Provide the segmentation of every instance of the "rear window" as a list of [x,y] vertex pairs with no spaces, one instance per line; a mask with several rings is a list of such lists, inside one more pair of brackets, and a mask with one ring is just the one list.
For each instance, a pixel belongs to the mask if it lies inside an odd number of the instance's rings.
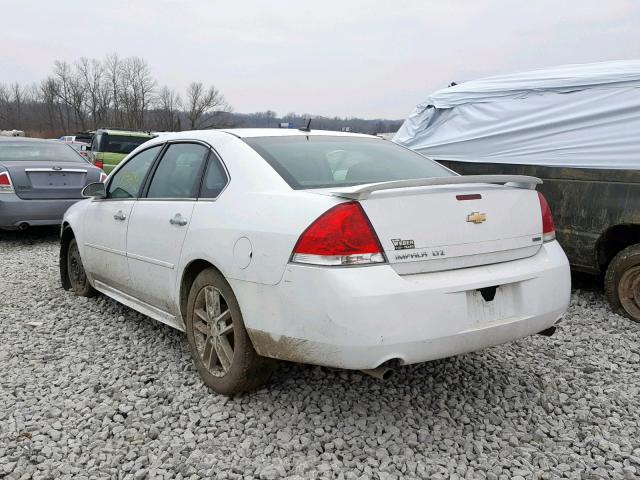
[[81,151],[81,147],[85,144],[88,148],[89,146],[89,145],[85,143],[81,143],[75,142],[77,143],[72,143],[66,144],[76,151]]
[[306,189],[348,186],[387,181],[448,176],[453,173],[435,162],[421,155],[385,140],[365,137],[312,136],[286,136],[284,137],[257,137],[244,139],[246,143],[259,153],[281,176],[293,189]]
[[105,134],[103,137],[103,144],[100,150],[105,152],[112,153],[127,154],[131,152],[136,148],[150,139],[150,137],[127,136],[123,135],[117,135]]
[[6,143],[0,141],[0,161],[23,161],[27,162],[40,161],[57,161],[66,162],[87,163],[82,157],[66,144],[46,143],[12,142]]

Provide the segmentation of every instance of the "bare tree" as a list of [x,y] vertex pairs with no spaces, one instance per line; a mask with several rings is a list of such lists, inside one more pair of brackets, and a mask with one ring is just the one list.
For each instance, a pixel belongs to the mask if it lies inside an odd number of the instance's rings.
[[99,60],[82,57],[76,64],[77,73],[86,93],[86,98],[87,108],[91,117],[91,125],[95,128],[99,127],[106,119],[112,96],[110,86],[105,79],[105,68]]
[[17,82],[15,82],[9,86],[9,116],[10,122],[19,125],[22,123],[22,119],[23,109],[25,101],[25,91],[21,85]]
[[7,129],[11,127],[9,125],[10,121],[10,107],[11,103],[9,89],[5,84],[0,83],[0,129]]
[[191,129],[204,129],[213,128],[221,123],[220,118],[221,114],[227,113],[232,110],[221,93],[212,85],[206,90],[201,82],[194,82],[189,85],[186,93],[187,101],[186,107],[189,123]]
[[41,100],[44,105],[48,122],[49,129],[54,130],[64,125],[64,116],[60,104],[58,92],[58,86],[56,81],[53,77],[49,77],[40,84],[40,96]]
[[122,125],[122,119],[120,105],[120,91],[122,67],[121,61],[118,55],[114,53],[107,56],[105,59],[103,64],[105,69],[105,79],[110,95],[111,104],[110,104],[112,115],[111,120],[114,126]]
[[67,129],[69,129],[72,123],[77,127],[78,126],[84,130],[86,127],[86,119],[87,115],[86,106],[86,89],[84,84],[79,76],[67,62],[56,61],[54,64],[54,75],[58,87],[57,92],[60,100],[70,108],[75,118],[73,123],[67,118]]
[[161,130],[176,131],[180,131],[180,115],[182,107],[182,102],[179,94],[174,89],[164,86],[158,91],[157,104],[158,128]]
[[144,59],[137,57],[129,57],[122,62],[121,80],[119,94],[119,98],[125,113],[125,123],[128,128],[144,129],[144,115],[153,99],[153,93],[156,82],[152,77],[148,65]]

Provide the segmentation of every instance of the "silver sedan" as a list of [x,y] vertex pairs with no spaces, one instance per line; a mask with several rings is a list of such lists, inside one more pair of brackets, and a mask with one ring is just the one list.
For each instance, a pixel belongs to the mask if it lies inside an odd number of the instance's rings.
[[91,164],[70,147],[61,142],[27,138],[2,138],[0,142],[0,229],[25,229],[31,226],[60,224],[64,213],[71,205],[82,199],[80,192],[86,184],[106,180],[106,175],[98,168]]

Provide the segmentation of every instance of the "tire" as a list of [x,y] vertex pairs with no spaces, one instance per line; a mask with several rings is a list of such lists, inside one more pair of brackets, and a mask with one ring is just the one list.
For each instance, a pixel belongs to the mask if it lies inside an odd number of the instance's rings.
[[626,248],[617,254],[611,262],[606,272],[605,279],[605,293],[608,301],[615,312],[625,316],[637,322],[640,322],[640,243]]
[[76,240],[74,237],[69,242],[67,249],[66,262],[66,273],[69,287],[76,295],[84,297],[92,297],[98,293],[90,284],[83,266]]
[[195,366],[203,381],[212,390],[223,395],[232,395],[258,389],[268,380],[275,366],[275,361],[258,355],[253,346],[246,330],[237,300],[229,284],[221,274],[210,267],[202,271],[195,279],[189,292],[185,325],[190,352]]

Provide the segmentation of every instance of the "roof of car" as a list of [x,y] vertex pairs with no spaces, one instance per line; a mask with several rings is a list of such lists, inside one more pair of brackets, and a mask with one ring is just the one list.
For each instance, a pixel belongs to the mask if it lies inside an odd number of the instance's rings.
[[318,135],[331,136],[351,136],[377,138],[371,135],[356,133],[309,129],[309,131],[291,128],[234,128],[232,129],[222,129],[221,131],[226,132],[241,138],[261,137],[272,136],[314,136]]
[[133,131],[114,129],[104,128],[100,128],[97,132],[101,133],[105,133],[110,135],[132,136],[153,138],[155,136],[149,132],[137,131]]
[[150,145],[164,142],[170,140],[198,140],[212,141],[216,138],[220,139],[220,135],[231,135],[237,138],[276,137],[294,136],[298,137],[313,136],[331,136],[368,138],[372,139],[383,140],[376,136],[357,133],[316,130],[305,131],[297,129],[263,128],[233,128],[231,129],[216,129],[170,132],[156,132],[156,137],[143,145]]
[[35,138],[29,137],[4,137],[0,136],[0,141],[4,142],[23,143],[43,143],[58,144],[63,143],[58,140],[46,139]]

